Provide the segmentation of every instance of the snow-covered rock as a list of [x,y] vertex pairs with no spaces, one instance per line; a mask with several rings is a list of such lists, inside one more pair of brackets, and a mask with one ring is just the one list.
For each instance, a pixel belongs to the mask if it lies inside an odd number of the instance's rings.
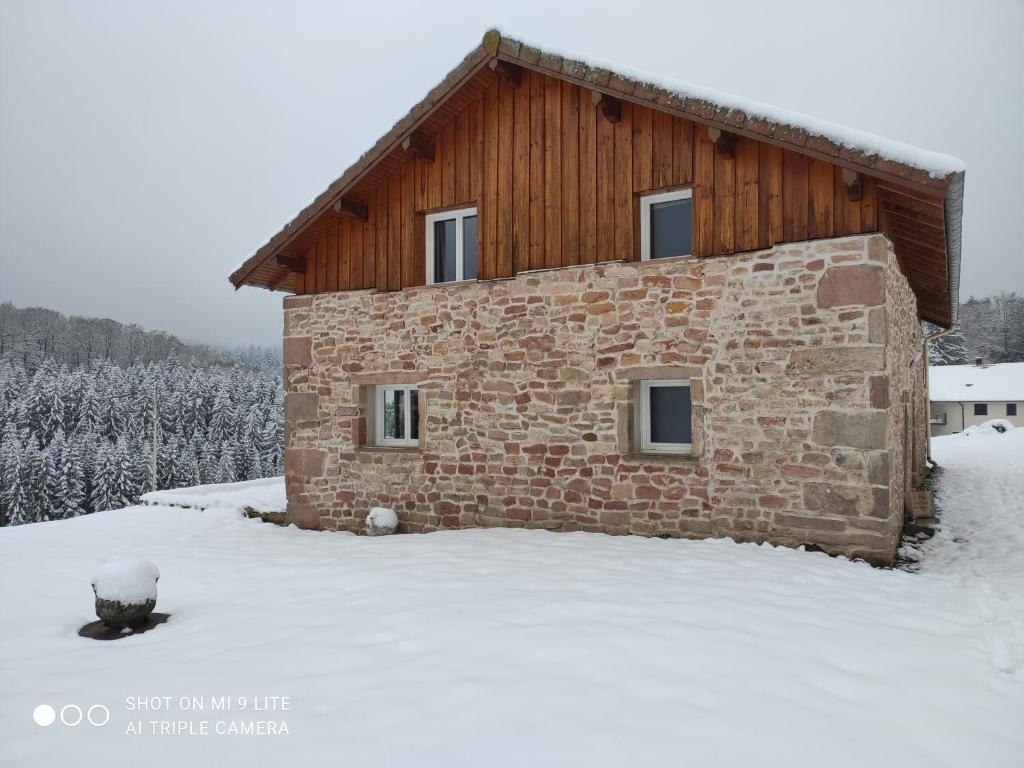
[[372,507],[366,517],[366,534],[372,536],[385,535],[395,533],[398,525],[398,519],[397,515],[393,509],[382,507]]
[[1014,425],[1009,421],[1005,419],[991,419],[979,425],[972,425],[963,430],[960,434],[962,436],[968,436],[980,434],[987,435],[1006,433],[1015,429]]
[[156,566],[148,560],[134,557],[123,557],[105,561],[98,566],[93,577],[92,584],[96,596],[103,599],[125,603],[143,603],[151,599],[155,600],[157,595],[157,582],[160,575]]
[[992,419],[985,422],[980,426],[984,428],[990,428],[994,430],[998,433],[1004,433],[1015,429],[1014,425],[1009,420],[1003,419]]
[[106,561],[98,567],[92,580],[92,586],[96,597],[95,608],[97,616],[106,624],[114,627],[135,625],[145,621],[156,605],[159,571],[153,563],[141,558],[126,557]]

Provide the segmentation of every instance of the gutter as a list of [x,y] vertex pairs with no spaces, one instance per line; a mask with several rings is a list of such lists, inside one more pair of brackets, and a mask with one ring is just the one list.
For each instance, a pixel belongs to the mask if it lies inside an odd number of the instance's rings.
[[963,191],[965,175],[962,171],[955,174],[946,190],[944,207],[946,236],[947,278],[949,289],[950,315],[950,330],[955,327],[958,316],[961,258],[962,218]]
[[[926,450],[926,462],[934,466],[938,466],[931,455],[931,407],[930,390],[928,348],[930,342],[955,331],[955,313],[953,326],[924,337],[922,344],[922,355],[924,363],[925,403],[925,421],[927,425],[928,436]],[[957,259],[959,259],[959,235],[957,241]],[[955,293],[951,279],[951,296]],[[959,281],[959,271],[957,271],[957,286]],[[948,255],[951,249],[946,249]],[[964,421],[962,412],[962,426]],[[963,406],[961,402],[961,408],[963,413]]]

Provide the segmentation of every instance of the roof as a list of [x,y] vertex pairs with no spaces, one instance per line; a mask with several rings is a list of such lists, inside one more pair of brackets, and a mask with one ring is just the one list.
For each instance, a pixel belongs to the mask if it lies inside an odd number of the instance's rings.
[[[959,304],[960,232],[964,164],[956,158],[799,113],[680,81],[672,80],[549,46],[532,45],[492,28],[475,49],[347,170],[229,276],[236,289],[245,283],[270,288],[287,287],[288,277],[274,262],[303,231],[347,194],[356,193],[378,164],[386,166],[391,158],[408,156],[400,145],[416,131],[428,128],[449,99],[463,89],[473,90],[475,76],[493,59],[509,62],[609,95],[783,147],[889,182],[896,188],[926,193],[942,200],[942,237],[908,238],[908,249],[940,248],[945,254],[944,316],[926,318],[951,328]],[[890,195],[890,205],[913,229],[922,212],[897,189]],[[924,279],[936,277],[924,269]]]
[[1024,362],[1016,362],[980,366],[973,365],[933,366],[929,367],[929,397],[932,402],[979,402],[1024,401]]

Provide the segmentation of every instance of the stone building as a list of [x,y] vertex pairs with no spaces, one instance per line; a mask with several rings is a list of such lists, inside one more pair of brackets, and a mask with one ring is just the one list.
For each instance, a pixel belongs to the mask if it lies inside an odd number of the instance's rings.
[[927,453],[927,402],[920,318],[949,328],[957,305],[963,167],[957,160],[778,109],[651,77],[639,78],[562,56],[493,32],[366,154],[231,275],[232,283],[285,291],[286,464],[289,520],[303,527],[358,530],[370,506],[393,506],[405,532],[472,526],[508,526],[811,544],[827,550],[889,564]]

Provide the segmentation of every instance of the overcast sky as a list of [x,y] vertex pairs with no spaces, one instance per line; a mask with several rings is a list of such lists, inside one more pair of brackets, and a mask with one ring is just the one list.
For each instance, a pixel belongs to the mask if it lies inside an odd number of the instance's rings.
[[967,165],[962,296],[1024,289],[1024,260],[1020,237],[1024,159],[1024,0],[972,2],[814,1],[586,2],[520,0],[514,3],[374,2],[66,2],[1,0],[0,5],[0,300],[125,321],[207,342],[279,344],[282,294],[247,287],[236,293],[226,280],[228,273],[344,170],[477,44],[486,28],[499,24],[513,34],[818,116],[962,158]]

